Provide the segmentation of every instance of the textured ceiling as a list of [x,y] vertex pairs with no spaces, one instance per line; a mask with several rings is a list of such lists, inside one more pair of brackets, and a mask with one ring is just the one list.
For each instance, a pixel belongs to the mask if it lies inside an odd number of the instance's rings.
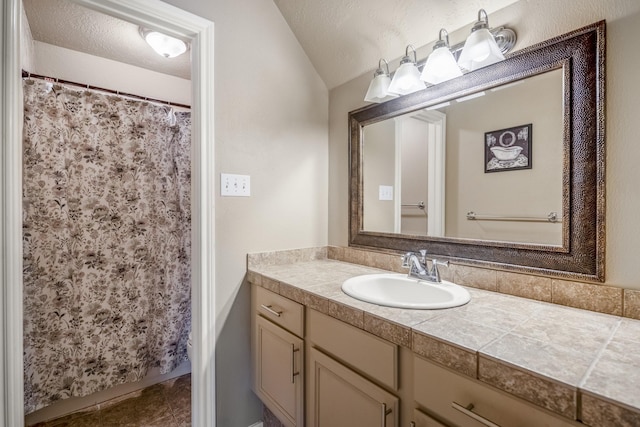
[[138,34],[138,26],[91,10],[75,4],[67,0],[23,0],[25,10],[33,38],[38,41],[133,65],[190,80],[190,56],[188,52],[175,58],[167,59],[155,53]]
[[[331,89],[365,73],[374,71],[381,57],[389,61],[403,57],[406,45],[423,46],[437,39],[440,28],[445,28],[450,32],[476,21],[478,9],[483,8],[488,12],[491,26],[499,24],[491,21],[491,13],[517,1],[513,0],[273,0],[276,4],[326,85]],[[397,67],[398,63],[391,63],[391,70]],[[462,40],[452,40],[452,44]]]
[[[499,25],[491,20],[491,13],[518,0],[273,0],[326,85],[331,89],[365,73],[374,71],[380,58],[395,60],[403,56],[406,45],[423,46],[435,40],[441,27],[451,32],[475,21],[478,9],[483,8],[488,12],[491,25]],[[190,59],[188,53],[172,59],[164,59],[151,50],[138,34],[138,26],[86,9],[67,0],[23,0],[30,26],[35,40],[185,78],[190,79]],[[396,61],[391,63],[392,70],[398,66]],[[454,44],[462,40],[451,40]],[[195,2],[205,0],[189,0]]]

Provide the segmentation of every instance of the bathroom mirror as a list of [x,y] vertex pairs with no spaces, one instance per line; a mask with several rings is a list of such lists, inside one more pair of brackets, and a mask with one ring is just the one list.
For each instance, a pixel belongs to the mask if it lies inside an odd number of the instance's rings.
[[470,264],[489,264],[497,267],[575,279],[604,281],[604,22],[600,22],[512,54],[504,61],[412,94],[354,111],[349,114],[351,167],[350,184],[350,245],[404,251],[426,248],[431,254]]
[[[554,245],[562,245],[562,200],[564,101],[563,96],[564,68],[550,71],[371,124],[363,127],[363,230],[418,235]],[[489,213],[493,220],[478,219],[482,214],[486,218]],[[506,220],[526,217],[528,221]],[[554,220],[549,221],[548,216],[553,213]]]

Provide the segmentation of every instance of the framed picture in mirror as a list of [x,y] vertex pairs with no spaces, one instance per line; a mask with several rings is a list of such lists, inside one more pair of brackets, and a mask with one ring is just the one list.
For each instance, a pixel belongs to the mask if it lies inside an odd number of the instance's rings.
[[532,169],[532,124],[527,124],[504,129],[496,130],[485,133],[484,143],[485,141],[484,155],[485,173],[524,169]]

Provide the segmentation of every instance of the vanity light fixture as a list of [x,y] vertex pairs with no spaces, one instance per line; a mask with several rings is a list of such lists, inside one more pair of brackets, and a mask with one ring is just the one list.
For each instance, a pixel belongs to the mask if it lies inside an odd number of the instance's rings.
[[[478,20],[473,26],[470,34],[466,41],[450,46],[448,32],[444,29],[440,30],[438,40],[433,47],[433,51],[426,60],[417,61],[416,52],[412,45],[408,45],[399,67],[393,74],[385,96],[382,89],[390,79],[389,67],[387,61],[381,60],[385,62],[387,69],[385,73],[381,66],[380,62],[365,98],[366,102],[383,102],[399,95],[404,95],[426,88],[425,82],[432,84],[437,84],[462,75],[466,71],[472,71],[505,59],[504,54],[508,53],[514,47],[517,38],[515,32],[511,29],[503,26],[495,28],[489,28],[488,17],[485,9],[480,9],[478,13]],[[413,60],[409,55],[409,49],[413,50]],[[423,66],[421,74],[419,70]]]
[[494,36],[489,30],[488,15],[484,9],[480,9],[478,13],[478,19],[471,29],[471,33],[466,40],[458,61],[458,65],[462,68],[471,71],[487,66],[505,59],[503,53],[498,45]]
[[437,84],[451,79],[457,77],[462,76],[462,72],[457,64],[455,59],[450,49],[448,33],[444,28],[439,31],[439,38],[433,47],[433,51],[428,57],[420,77],[424,81],[428,83]]
[[[425,83],[420,78],[420,72],[417,65],[417,58],[415,49],[412,45],[408,45],[405,51],[405,55],[402,59],[399,67],[396,71],[389,87],[388,91],[398,95],[404,95],[418,91],[426,88]],[[409,55],[409,49],[413,50],[413,60]]]
[[172,58],[180,55],[187,51],[187,43],[181,40],[153,30],[145,29],[140,26],[139,31],[141,36],[153,49],[158,54],[166,58]]
[[[388,91],[391,81],[388,62],[384,59],[380,59],[378,67],[374,74],[374,77],[370,84],[364,100],[368,102],[374,102],[379,103],[399,96]],[[386,72],[382,67],[383,61],[386,67]]]

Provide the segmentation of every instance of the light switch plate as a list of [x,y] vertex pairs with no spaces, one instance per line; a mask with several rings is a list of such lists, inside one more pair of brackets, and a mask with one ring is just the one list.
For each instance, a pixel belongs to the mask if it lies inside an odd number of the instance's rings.
[[379,188],[379,200],[393,200],[393,186],[380,185]]
[[250,175],[245,175],[229,174],[221,173],[221,178],[220,182],[221,188],[220,190],[221,196],[250,197]]

